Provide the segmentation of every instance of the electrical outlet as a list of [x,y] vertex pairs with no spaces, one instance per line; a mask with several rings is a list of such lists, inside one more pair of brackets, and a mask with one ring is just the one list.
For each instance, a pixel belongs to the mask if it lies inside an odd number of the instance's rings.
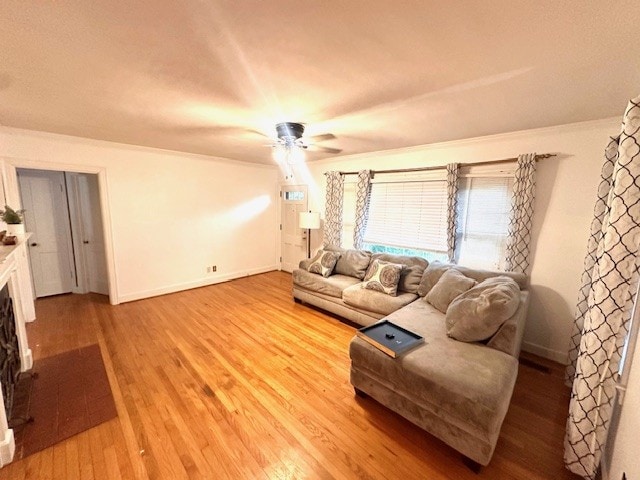
[[207,266],[207,273],[211,273],[211,267]]
[[215,272],[217,271],[217,266],[215,265],[212,266],[212,271]]

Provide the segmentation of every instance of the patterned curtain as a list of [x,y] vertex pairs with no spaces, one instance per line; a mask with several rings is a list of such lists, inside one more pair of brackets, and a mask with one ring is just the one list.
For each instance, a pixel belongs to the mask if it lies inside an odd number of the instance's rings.
[[529,265],[531,228],[535,197],[535,183],[536,157],[535,153],[522,155],[518,157],[513,190],[513,199],[511,209],[508,236],[505,267],[506,271],[512,271],[525,273]]
[[565,439],[565,464],[569,470],[590,480],[595,478],[606,441],[615,395],[616,376],[631,316],[638,281],[640,228],[640,97],[630,102],[623,119],[622,130],[618,143],[617,158],[614,162],[609,192],[602,216],[602,225],[591,275],[586,310],[582,319],[582,332],[576,364]]
[[618,159],[619,137],[612,137],[605,150],[605,157],[601,173],[601,179],[598,189],[597,198],[594,210],[594,217],[591,224],[590,237],[588,241],[587,252],[584,263],[584,269],[581,279],[581,288],[579,292],[575,317],[569,349],[569,364],[566,369],[565,382],[570,388],[573,383],[576,370],[576,363],[579,353],[580,342],[583,330],[585,316],[588,310],[588,298],[592,288],[592,276],[597,257],[597,250],[602,238],[602,226],[607,222],[609,211],[607,203],[611,189],[614,166]]
[[451,163],[447,165],[447,212],[447,241],[448,261],[451,263],[456,263],[456,218],[458,217],[457,206],[458,178],[459,164],[455,163]]
[[368,219],[371,189],[371,170],[363,170],[358,172],[358,176],[356,196],[355,226],[353,236],[354,248],[358,249],[362,249],[363,240],[366,229]]
[[326,190],[326,196],[324,234],[324,246],[330,245],[341,246],[342,242],[343,214],[344,180],[344,176],[339,172],[332,171],[326,173],[326,179],[327,183]]

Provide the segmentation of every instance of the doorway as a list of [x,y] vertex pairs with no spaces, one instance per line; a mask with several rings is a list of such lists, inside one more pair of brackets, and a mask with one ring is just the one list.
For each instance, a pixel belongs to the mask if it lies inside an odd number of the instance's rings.
[[32,235],[28,243],[34,293],[36,298],[67,293],[92,293],[109,294],[105,254],[98,182],[97,175],[46,170],[17,169],[17,175],[20,198],[25,212],[25,226]]
[[281,250],[282,254],[281,261],[281,269],[288,272],[291,272],[298,267],[299,262],[307,257],[307,251],[306,232],[299,227],[299,213],[307,211],[308,205],[308,200],[307,195],[308,189],[306,185],[287,185],[281,187]]
[[67,186],[69,206],[71,213],[70,218],[74,245],[77,245],[76,252],[76,265],[78,281],[78,293],[86,293],[90,292],[109,295],[108,276],[106,266],[106,260],[102,217],[100,205],[99,188],[97,175],[93,174],[71,173],[67,172],[65,175]]

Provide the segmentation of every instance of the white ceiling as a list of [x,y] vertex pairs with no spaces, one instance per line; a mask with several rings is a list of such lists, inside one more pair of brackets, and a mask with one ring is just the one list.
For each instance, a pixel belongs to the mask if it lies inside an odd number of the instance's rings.
[[[622,115],[628,99],[640,93],[640,9],[637,0],[497,0],[475,1],[407,0],[237,1],[209,0],[2,0],[0,20],[0,121],[2,125],[224,157],[260,163],[273,163],[268,140],[247,129],[272,134],[276,121],[303,121],[309,134],[334,133],[337,138],[321,144],[344,149],[341,155],[367,152]],[[308,159],[325,158],[327,153],[308,153]]]

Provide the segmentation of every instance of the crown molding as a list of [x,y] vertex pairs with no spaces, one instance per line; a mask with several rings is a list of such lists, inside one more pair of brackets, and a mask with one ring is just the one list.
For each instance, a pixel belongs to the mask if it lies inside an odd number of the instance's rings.
[[[51,140],[61,140],[66,142],[94,147],[101,147],[127,151],[135,151],[156,154],[170,154],[176,156],[195,160],[210,161],[214,161],[242,166],[247,166],[271,169],[278,169],[277,165],[265,164],[245,161],[223,157],[160,148],[95,139],[64,134],[36,130],[32,130],[5,126],[0,126],[0,135],[4,133],[10,136],[15,135],[22,135]],[[10,156],[5,155],[5,158],[10,158]]]
[[440,149],[457,148],[467,146],[478,145],[500,141],[514,140],[533,135],[542,135],[552,133],[568,133],[576,131],[611,127],[619,129],[621,122],[621,117],[608,117],[608,118],[530,129],[455,140],[391,149],[339,156],[329,157],[311,162],[314,166],[339,161],[358,160],[358,159],[396,155],[408,154]]

